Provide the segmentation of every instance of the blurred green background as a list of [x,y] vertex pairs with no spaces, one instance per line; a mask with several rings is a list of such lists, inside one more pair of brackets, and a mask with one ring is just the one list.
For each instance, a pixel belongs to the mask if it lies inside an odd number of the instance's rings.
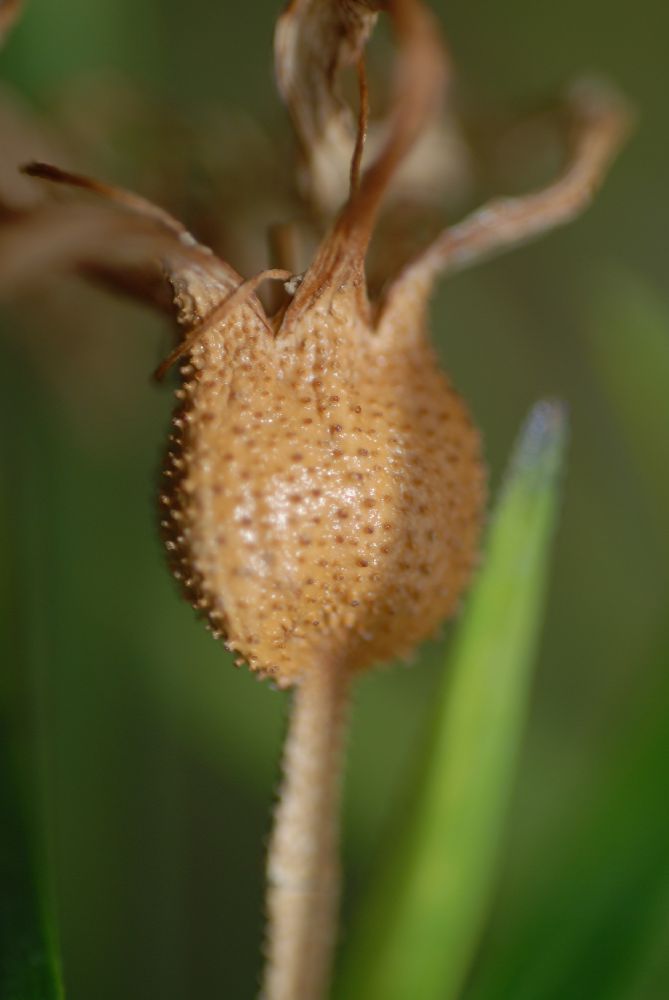
[[[433,307],[433,330],[442,356],[482,427],[494,490],[517,427],[532,401],[545,394],[563,397],[571,407],[572,445],[548,614],[495,901],[465,997],[478,1000],[617,996],[642,1000],[669,996],[669,623],[667,617],[669,530],[669,287],[666,274],[669,203],[666,190],[669,7],[661,0],[534,3],[437,4],[459,69],[461,84],[485,108],[522,109],[586,70],[613,78],[639,110],[639,127],[591,210],[577,223],[537,244],[442,284]],[[286,698],[233,666],[176,595],[156,535],[153,493],[173,397],[147,379],[170,342],[164,323],[131,305],[67,283],[50,290],[46,310],[26,295],[1,313],[2,518],[3,694],[22,707],[16,729],[46,777],[47,814],[68,995],[73,1000],[127,997],[254,996],[261,924],[262,852],[276,777]],[[93,142],[105,175],[144,190],[164,183],[179,134],[162,123],[162,162],[154,133],[133,122],[106,140],[94,113],[95,97],[119,81],[131,92],[204,128],[213,108],[244,110],[284,136],[287,131],[271,78],[271,40],[277,4],[170,0],[33,0],[1,58],[3,78],[53,121],[68,118]],[[348,763],[345,827],[348,914],[371,866],[406,779],[444,657],[442,640],[428,644],[413,667],[378,671],[358,685]],[[216,118],[223,160],[238,134]],[[199,191],[197,171],[179,178]],[[269,219],[252,220],[260,238]]]

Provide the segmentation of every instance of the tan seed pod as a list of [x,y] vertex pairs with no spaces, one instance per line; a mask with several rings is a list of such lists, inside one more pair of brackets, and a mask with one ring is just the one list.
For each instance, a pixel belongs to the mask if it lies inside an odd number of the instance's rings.
[[[453,611],[475,560],[484,496],[484,478],[478,437],[463,402],[439,370],[419,317],[406,303],[375,329],[362,312],[360,289],[352,282],[329,282],[306,304],[298,297],[277,331],[246,302],[202,334],[193,348],[184,375],[166,467],[164,533],[172,565],[187,585],[188,596],[250,666],[285,687],[325,662],[354,670],[407,653]],[[191,282],[179,292],[184,307],[200,318],[211,309],[207,287]]]
[[[443,77],[442,53],[432,19],[419,4],[397,4],[397,29],[403,43],[400,76],[409,86],[400,101],[387,146],[359,182],[366,107],[362,109],[352,171],[352,195],[284,312],[269,318],[252,292],[235,303],[205,275],[192,271],[173,279],[183,324],[202,328],[192,337],[166,466],[164,535],[173,567],[192,601],[231,648],[255,670],[288,687],[324,665],[351,672],[408,653],[455,609],[476,557],[485,492],[479,438],[465,406],[438,366],[424,329],[423,295],[405,294],[384,313],[375,312],[366,298],[363,261],[380,200],[396,167],[431,114]],[[374,4],[301,3],[289,5],[277,29],[277,76],[316,178],[336,124],[340,137],[348,122],[326,67],[358,63],[375,17]]]

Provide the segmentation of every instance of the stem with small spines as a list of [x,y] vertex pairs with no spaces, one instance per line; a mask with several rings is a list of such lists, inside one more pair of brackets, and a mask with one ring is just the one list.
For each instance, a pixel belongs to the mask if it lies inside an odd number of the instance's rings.
[[267,898],[266,961],[261,1000],[322,1000],[326,993],[335,941],[340,877],[338,852],[340,791],[343,742],[350,684],[350,674],[338,664],[320,664],[307,673],[294,691],[288,731],[283,752],[283,774],[269,847],[267,866]]

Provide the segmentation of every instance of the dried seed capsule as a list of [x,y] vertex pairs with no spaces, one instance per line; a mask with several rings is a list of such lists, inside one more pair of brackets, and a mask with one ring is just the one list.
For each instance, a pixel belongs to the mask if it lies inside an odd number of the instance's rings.
[[[354,670],[407,653],[454,610],[475,559],[484,499],[484,482],[478,437],[464,405],[443,374],[421,329],[414,330],[415,315],[394,312],[377,331],[362,318],[356,286],[334,284],[287,315],[275,337],[248,301],[201,335],[193,349],[179,397],[179,431],[170,448],[164,489],[172,514],[164,533],[171,562],[188,584],[188,596],[254,670],[273,677],[281,686],[292,684],[320,663],[334,661]],[[210,292],[191,280],[186,297],[193,312]]]

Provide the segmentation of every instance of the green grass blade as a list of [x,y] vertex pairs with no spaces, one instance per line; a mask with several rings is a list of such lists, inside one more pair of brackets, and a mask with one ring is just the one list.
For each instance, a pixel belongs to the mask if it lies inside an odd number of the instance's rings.
[[561,406],[545,402],[534,409],[522,433],[490,530],[483,568],[471,594],[436,709],[429,747],[402,825],[371,888],[345,957],[340,996],[350,1000],[445,1000],[457,996],[480,934],[491,890],[496,857],[521,738],[535,649],[542,615],[550,547],[556,515],[559,476],[565,444],[565,419]]

